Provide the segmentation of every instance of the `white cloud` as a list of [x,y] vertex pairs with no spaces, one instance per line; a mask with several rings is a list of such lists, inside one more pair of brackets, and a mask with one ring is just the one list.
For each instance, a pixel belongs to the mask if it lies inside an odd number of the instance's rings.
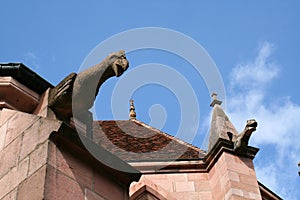
[[231,76],[231,81],[232,79],[231,85],[236,87],[240,87],[248,89],[253,88],[259,87],[260,88],[270,81],[271,80],[278,75],[279,69],[276,65],[270,58],[273,49],[273,45],[267,42],[263,43],[259,51],[259,53],[256,59],[252,62],[242,63],[237,65],[233,70]]
[[[280,99],[273,99],[268,96],[267,89],[279,74],[280,68],[271,58],[274,47],[271,43],[265,42],[261,47],[256,58],[252,61],[237,65],[233,70],[231,74],[231,79],[229,96],[227,100],[227,112],[231,120],[238,130],[242,130],[247,119],[254,118],[258,121],[258,130],[251,136],[250,145],[260,147],[267,145],[271,145],[275,149],[271,156],[263,153],[264,157],[260,157],[261,160],[256,161],[260,167],[257,170],[259,179],[261,179],[264,184],[282,195],[287,195],[287,191],[291,191],[297,194],[297,182],[299,178],[297,175],[297,164],[300,160],[300,146],[298,145],[300,140],[300,125],[299,121],[300,113],[300,106],[292,102],[289,97],[283,97]],[[265,179],[267,183],[263,182]]]
[[270,187],[274,188],[275,190],[279,190],[278,186],[278,182],[276,174],[276,166],[273,164],[263,167],[256,167],[256,172],[258,177],[261,177],[261,183],[265,184],[263,185],[268,185]]
[[26,63],[27,61],[30,66],[31,67],[35,67],[36,70],[40,69],[40,61],[39,57],[34,53],[32,52],[28,52],[24,55],[24,59]]

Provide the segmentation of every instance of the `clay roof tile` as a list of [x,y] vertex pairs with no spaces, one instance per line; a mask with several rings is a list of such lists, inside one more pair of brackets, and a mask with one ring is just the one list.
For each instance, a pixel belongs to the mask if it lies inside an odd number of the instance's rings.
[[130,120],[120,120],[100,121],[94,122],[93,126],[94,140],[100,145],[123,160],[130,162],[149,161],[159,161],[182,160],[191,160],[202,159],[206,154],[206,152],[194,146],[168,134],[163,132],[135,119]]

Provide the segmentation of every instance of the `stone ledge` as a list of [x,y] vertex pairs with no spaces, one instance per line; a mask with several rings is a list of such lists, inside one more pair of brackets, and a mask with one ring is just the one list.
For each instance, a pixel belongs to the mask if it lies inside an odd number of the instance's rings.
[[204,158],[191,160],[179,160],[169,161],[135,162],[129,162],[129,164],[139,170],[144,174],[171,173],[183,173],[202,172],[206,173],[210,171],[210,169],[214,166],[218,159],[222,154],[224,152],[243,157],[253,160],[255,156],[259,149],[254,147],[248,146],[246,154],[240,154],[233,150],[233,142],[222,138],[219,138],[216,143],[211,150]]
[[27,87],[32,89],[35,92],[41,95],[42,94],[49,88],[53,88],[52,84],[51,84],[41,77],[36,73],[21,63],[0,63],[0,76],[3,77],[13,77],[13,78]]
[[13,78],[11,77],[0,77],[0,88],[1,92],[0,97],[0,108],[7,108],[17,110],[24,112],[30,113],[35,109],[39,102],[40,96],[40,95],[35,92]]

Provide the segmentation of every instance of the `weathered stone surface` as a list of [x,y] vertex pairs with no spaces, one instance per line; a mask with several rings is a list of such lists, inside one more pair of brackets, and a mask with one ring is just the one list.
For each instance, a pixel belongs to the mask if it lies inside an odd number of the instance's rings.
[[155,197],[164,197],[161,199],[184,199],[188,200],[193,199],[212,199],[211,188],[211,183],[209,179],[209,173],[170,173],[168,174],[146,174],[141,177],[140,181],[136,183],[132,183],[130,187],[130,192],[131,199],[139,198],[141,194],[139,194],[142,187],[146,187],[146,190],[151,191],[152,188],[156,191],[151,194],[158,195]]
[[[210,178],[210,183],[212,190],[212,194],[214,199],[223,199],[225,196],[225,199],[234,199],[236,198],[247,199],[251,193],[253,199],[261,199],[259,188],[253,165],[252,160],[248,158],[241,158],[235,155],[230,154],[224,152],[215,165],[209,172]],[[225,172],[222,168],[226,168]]]
[[48,140],[49,136],[53,131],[57,131],[61,125],[62,123],[61,121],[44,118],[41,118],[38,120],[25,131],[24,132],[23,137],[22,146],[20,154],[20,158],[21,160],[37,148],[37,146],[43,143],[47,140]]
[[85,199],[88,200],[106,200],[98,194],[88,189],[85,189]]
[[56,119],[55,113],[48,107],[48,103],[49,95],[51,88],[48,88],[44,94],[42,96],[41,94],[40,100],[38,105],[35,109],[32,114],[53,119]]
[[42,166],[46,164],[47,162],[48,145],[48,141],[45,142],[45,143],[38,146],[30,155],[29,176],[30,175],[32,174]]
[[197,180],[202,181],[207,180],[210,178],[207,176],[210,176],[206,173],[192,173],[188,174],[188,180],[191,181],[199,181]]
[[0,151],[4,148],[5,144],[5,141],[7,129],[7,125],[8,123],[6,122],[0,126]]
[[216,104],[213,109],[212,114],[211,124],[210,131],[209,142],[208,147],[208,151],[209,153],[217,142],[219,138],[224,138],[222,139],[230,140],[228,133],[232,133],[233,135],[237,135],[238,133],[228,117],[225,113],[220,105]]
[[5,196],[17,186],[19,182],[16,177],[18,176],[18,172],[16,167],[14,167],[6,174],[0,179],[0,199]]
[[0,152],[0,179],[5,174],[12,168],[16,166],[18,159],[21,143],[21,138],[19,137],[15,140]]
[[192,181],[177,181],[179,182],[175,182],[175,191],[178,192],[190,192],[195,191],[194,182]]
[[26,158],[19,162],[18,167],[18,175],[17,179],[21,182],[26,179],[29,175],[28,173],[29,169],[29,157],[26,157]]
[[5,108],[1,110],[0,121],[0,127],[3,123],[7,122],[7,120],[13,116],[13,115],[17,113],[17,111],[9,109],[5,109]]
[[27,199],[34,200],[39,200],[44,199],[44,188],[46,172],[46,165],[45,165],[37,171],[31,176],[23,182],[20,185],[18,191],[18,197],[17,195],[18,200],[29,200]]
[[80,184],[83,185],[88,188],[92,188],[93,180],[93,168],[90,166],[83,160],[77,157],[66,149],[67,148],[59,148],[52,142],[50,142],[49,147],[48,159],[48,163],[58,171],[63,174],[75,180]]
[[205,181],[201,180],[202,181],[195,181],[194,183],[195,187],[195,191],[202,191],[200,192],[205,191],[211,191],[211,189],[209,181]]
[[26,114],[28,113],[17,112],[16,114],[9,119],[7,129],[6,137],[5,141],[5,145],[9,144],[12,141],[17,137],[24,131],[31,126],[34,121],[38,120],[39,117],[34,115]]
[[12,191],[4,197],[0,200],[15,200],[17,195],[17,189],[15,189]]
[[[130,198],[131,200],[148,199],[154,200],[155,199],[170,200],[181,199],[178,195],[182,192],[173,192],[175,191],[175,187],[171,189],[167,190],[165,185],[157,179],[152,181],[151,179],[155,177],[155,173],[153,176],[152,174],[150,179],[146,175],[142,176],[139,182],[135,182],[131,184],[129,194],[130,194]],[[165,180],[163,181],[168,181],[172,184],[172,180]]]
[[94,191],[100,194],[106,199],[123,199],[126,195],[123,193],[127,192],[121,185],[118,187],[117,188],[114,181],[113,181],[109,178],[105,176],[100,172],[99,171],[95,171],[94,184]]
[[80,200],[84,199],[84,188],[81,188],[79,184],[74,180],[64,174],[61,173],[51,166],[47,166],[47,172],[45,188],[44,195],[45,193],[45,199],[49,199],[64,200],[69,199],[76,200]]

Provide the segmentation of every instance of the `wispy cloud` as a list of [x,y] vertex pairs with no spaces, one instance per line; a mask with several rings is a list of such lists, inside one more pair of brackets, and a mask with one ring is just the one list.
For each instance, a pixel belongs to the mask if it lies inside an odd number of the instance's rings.
[[250,118],[255,118],[259,123],[258,131],[254,133],[250,142],[252,146],[263,147],[267,146],[272,148],[272,152],[268,154],[261,152],[263,156],[259,160],[255,160],[258,166],[257,173],[259,179],[267,182],[266,185],[287,198],[292,199],[293,195],[300,195],[298,190],[299,178],[297,174],[297,164],[300,160],[300,148],[299,144],[300,138],[300,125],[299,121],[300,113],[300,106],[291,101],[290,97],[282,97],[279,99],[273,99],[268,96],[268,90],[279,75],[280,68],[272,58],[272,54],[275,46],[265,41],[259,49],[257,57],[251,61],[239,64],[232,70],[230,87],[229,92],[229,96],[227,100],[227,112],[232,122],[236,125],[239,130],[243,128],[245,121]]
[[27,52],[24,56],[24,58],[25,62],[29,64],[30,66],[35,68],[36,70],[40,69],[40,60],[39,58],[35,53],[31,52]]
[[250,61],[245,63],[241,63],[236,66],[233,70],[231,76],[231,86],[246,89],[250,89],[259,87],[260,88],[264,86],[278,75],[279,69],[279,67],[274,63],[276,62],[272,61],[270,56],[274,48],[275,47],[271,44],[267,42],[266,42],[262,44],[262,45],[257,56],[254,61]]

